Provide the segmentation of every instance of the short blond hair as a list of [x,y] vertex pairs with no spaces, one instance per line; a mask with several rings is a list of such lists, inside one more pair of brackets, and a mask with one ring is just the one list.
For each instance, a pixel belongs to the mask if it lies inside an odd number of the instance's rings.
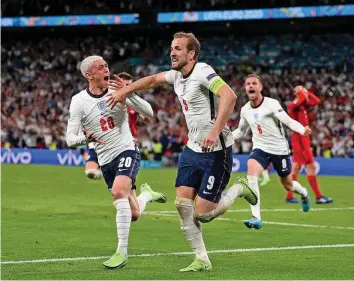
[[247,79],[250,78],[255,78],[259,80],[260,84],[262,84],[262,82],[261,77],[255,74],[249,74],[245,79],[245,83]]
[[249,74],[248,74],[245,80],[245,83],[248,78],[253,78],[251,77],[256,78],[257,78],[260,84],[261,83],[262,85],[262,81],[261,77],[256,74],[253,73]]
[[195,36],[193,33],[178,32],[173,35],[173,37],[174,39],[179,38],[187,38],[187,50],[190,51],[195,51],[195,55],[194,58],[196,61],[199,55],[200,49],[201,46],[199,41]]
[[92,67],[94,62],[98,60],[102,60],[104,59],[100,56],[94,55],[87,57],[81,62],[80,66],[80,70],[83,76],[86,78],[86,73],[89,72]]

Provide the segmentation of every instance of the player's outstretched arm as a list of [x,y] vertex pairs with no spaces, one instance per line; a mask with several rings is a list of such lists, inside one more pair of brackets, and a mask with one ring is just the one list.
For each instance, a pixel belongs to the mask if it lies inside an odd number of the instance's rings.
[[107,95],[108,99],[107,100],[107,106],[113,108],[117,103],[122,102],[124,103],[127,97],[133,93],[139,91],[148,89],[156,87],[160,85],[167,84],[166,75],[167,72],[162,72],[157,74],[145,77],[138,80],[127,86],[117,90]]
[[307,136],[311,134],[311,129],[307,126],[305,127],[297,121],[291,118],[283,109],[278,101],[274,100],[274,104],[272,104],[270,109],[271,109],[275,117],[281,122],[288,127],[293,131],[305,136]]
[[79,104],[77,100],[73,98],[71,102],[69,112],[69,116],[67,128],[66,139],[67,144],[69,147],[73,147],[83,145],[87,143],[87,140],[84,134],[80,134],[81,130],[81,116],[82,112]]
[[238,128],[232,132],[233,138],[235,141],[241,139],[243,136],[247,131],[249,127],[249,125],[245,118],[243,117],[242,110],[241,111],[241,117],[239,123]]
[[141,98],[135,94],[133,94],[127,98],[127,105],[131,107],[142,116],[145,118],[149,118],[153,117],[153,110],[150,104],[146,101]]

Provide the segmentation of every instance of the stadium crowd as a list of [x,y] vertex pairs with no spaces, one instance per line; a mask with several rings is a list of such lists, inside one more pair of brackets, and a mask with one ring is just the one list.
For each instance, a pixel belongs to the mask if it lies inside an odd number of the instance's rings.
[[[5,42],[2,46],[2,73],[1,77],[2,93],[2,114],[1,147],[7,147],[50,148],[48,149],[66,148],[65,133],[71,96],[86,87],[86,82],[79,70],[80,61],[87,55],[100,54],[112,65],[113,62],[126,60],[131,57],[142,57],[147,63],[129,69],[136,79],[157,71],[159,66],[150,58],[160,52],[146,52],[144,38],[129,42],[106,44],[105,39],[99,40],[97,45],[91,39],[72,41],[44,39],[38,42]],[[303,84],[321,98],[321,104],[311,113],[312,141],[315,155],[321,155],[327,157],[354,157],[354,86],[353,63],[344,59],[340,63],[330,64],[324,67],[302,66],[300,71],[295,62],[291,68],[266,65],[250,64],[247,59],[240,62],[229,61],[226,67],[218,71],[239,96],[237,104],[229,124],[232,129],[237,128],[241,106],[247,102],[242,88],[245,75],[252,72],[259,73],[263,79],[264,95],[279,99],[285,109],[289,100],[293,99],[292,88],[296,85]],[[141,93],[142,97],[151,103],[156,114],[154,119],[147,125],[139,121],[138,134],[143,159],[160,159],[163,154],[174,161],[188,140],[185,122],[179,103],[171,87],[167,86]],[[252,147],[251,136],[247,136],[233,147],[235,153],[249,153]],[[114,73],[125,70],[112,68]],[[279,57],[285,54],[280,50]]]
[[118,1],[110,0],[85,0],[81,1],[61,0],[4,0],[1,6],[2,12],[2,16],[39,16],[62,15],[92,14],[92,10],[96,14],[127,13],[135,13],[151,11],[159,12],[168,11],[203,10],[236,9],[259,8],[287,7],[294,6],[329,5],[344,4],[351,2],[347,0],[268,0],[252,1],[252,5],[248,0],[208,0],[204,1],[190,0],[163,1],[159,0],[122,0]]

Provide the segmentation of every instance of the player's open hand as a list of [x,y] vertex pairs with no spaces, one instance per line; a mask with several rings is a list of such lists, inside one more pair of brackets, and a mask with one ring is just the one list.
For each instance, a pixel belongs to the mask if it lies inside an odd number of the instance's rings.
[[115,80],[109,80],[109,88],[115,90],[121,89],[122,88],[126,86],[126,85],[122,79],[115,74],[114,73]]
[[305,128],[304,134],[302,135],[306,136],[309,136],[310,135],[312,131],[311,130],[308,126],[303,127]]
[[106,102],[108,107],[110,107],[112,110],[118,103],[122,103],[122,108],[124,111],[125,107],[126,100],[126,96],[122,91],[122,89],[118,89],[111,93],[109,93],[106,95],[108,98]]
[[201,145],[202,151],[205,152],[210,152],[214,151],[214,150],[216,143],[217,139],[217,135],[212,131],[210,131],[206,137],[204,139]]
[[89,143],[90,142],[96,142],[100,144],[104,144],[104,142],[100,140],[95,137],[94,136],[92,132],[88,132],[86,129],[82,129],[83,132]]

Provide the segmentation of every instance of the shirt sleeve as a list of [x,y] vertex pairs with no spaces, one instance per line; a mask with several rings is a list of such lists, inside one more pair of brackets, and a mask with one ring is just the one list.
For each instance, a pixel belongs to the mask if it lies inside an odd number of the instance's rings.
[[302,135],[304,134],[305,130],[304,126],[295,120],[291,118],[290,117],[283,109],[280,104],[277,100],[275,100],[271,102],[269,108],[277,119],[292,130],[293,131],[298,133]]
[[215,71],[210,65],[205,64],[205,66],[202,66],[197,76],[197,80],[204,86],[216,95],[218,91],[222,86],[227,84],[224,81]]
[[237,129],[232,132],[233,138],[235,141],[241,138],[247,131],[249,127],[249,125],[246,119],[245,119],[243,114],[241,110],[241,116],[239,124]]
[[170,84],[174,84],[175,79],[176,71],[171,69],[172,70],[167,71],[165,75],[166,81]]
[[291,112],[291,114],[299,107],[304,104],[305,104],[306,100],[306,98],[305,94],[301,91],[299,93],[299,98],[295,101],[290,102],[288,106],[289,115]]
[[85,135],[81,134],[80,135],[81,126],[82,110],[80,105],[77,100],[78,99],[72,99],[70,106],[69,112],[69,116],[67,128],[66,139],[67,145],[70,147],[74,146],[78,146],[86,144],[87,142]]
[[311,106],[309,107],[315,106],[320,103],[320,99],[317,96],[310,92],[308,92],[308,96],[309,98],[306,104],[306,105]]
[[153,117],[153,110],[151,106],[148,102],[144,100],[134,93],[128,98],[127,99],[127,105],[132,108],[137,112],[145,117],[149,117],[149,118]]

